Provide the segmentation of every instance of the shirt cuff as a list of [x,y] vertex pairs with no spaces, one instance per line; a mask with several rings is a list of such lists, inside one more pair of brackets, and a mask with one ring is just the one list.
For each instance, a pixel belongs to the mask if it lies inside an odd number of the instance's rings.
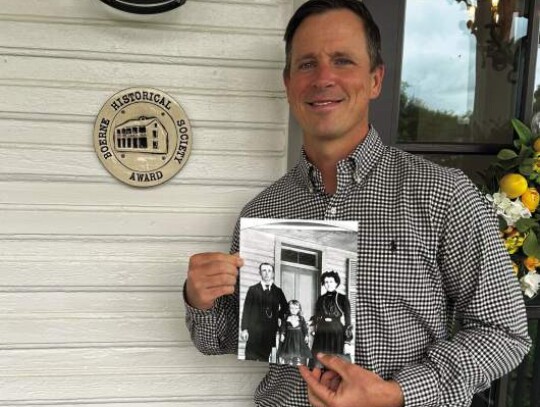
[[439,401],[439,380],[437,372],[427,363],[407,366],[397,373],[392,377],[401,387],[403,394],[405,407],[424,407],[437,406]]
[[183,290],[182,292],[184,304],[186,312],[188,319],[196,323],[209,323],[213,322],[214,318],[214,307],[207,310],[198,309],[190,305],[187,299],[186,294],[186,282],[184,282]]

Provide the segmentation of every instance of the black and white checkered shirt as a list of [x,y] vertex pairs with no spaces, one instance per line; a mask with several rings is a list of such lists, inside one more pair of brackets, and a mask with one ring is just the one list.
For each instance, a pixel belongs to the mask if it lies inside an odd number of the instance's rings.
[[[387,379],[394,378],[402,387],[406,406],[469,406],[474,393],[488,387],[492,381],[517,367],[530,346],[522,296],[507,253],[498,234],[498,226],[493,210],[467,177],[459,170],[444,168],[394,148],[383,145],[376,131],[372,127],[366,138],[348,158],[339,162],[337,191],[333,196],[325,193],[320,172],[302,156],[298,164],[283,177],[260,194],[243,209],[241,217],[353,220],[359,222],[356,328],[356,363]],[[238,295],[220,297],[210,311],[196,310],[187,305],[187,324],[197,348],[205,354],[233,353],[237,352],[238,318]],[[309,406],[304,383],[295,367],[272,364],[256,392],[255,403],[261,406]],[[231,252],[238,251],[238,225]],[[456,334],[456,320],[460,327]]]

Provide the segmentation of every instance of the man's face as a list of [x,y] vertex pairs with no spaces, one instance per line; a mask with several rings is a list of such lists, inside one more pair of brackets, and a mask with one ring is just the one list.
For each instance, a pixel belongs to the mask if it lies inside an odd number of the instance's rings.
[[273,267],[269,265],[263,265],[260,270],[260,273],[262,281],[266,284],[271,283],[273,280],[274,274]]
[[379,96],[384,70],[382,66],[370,72],[370,63],[363,23],[352,11],[341,9],[310,16],[305,19],[298,28],[292,40],[290,72],[284,76],[289,104],[304,133],[304,144],[308,144],[344,138],[355,145],[363,139],[368,129],[368,108],[370,100]]

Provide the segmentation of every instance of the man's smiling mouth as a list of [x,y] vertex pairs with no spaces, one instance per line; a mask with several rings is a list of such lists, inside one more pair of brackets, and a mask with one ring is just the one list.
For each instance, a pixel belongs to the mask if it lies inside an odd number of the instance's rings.
[[342,100],[324,100],[320,101],[316,101],[308,102],[309,105],[313,107],[324,107],[329,106],[336,105],[342,102]]

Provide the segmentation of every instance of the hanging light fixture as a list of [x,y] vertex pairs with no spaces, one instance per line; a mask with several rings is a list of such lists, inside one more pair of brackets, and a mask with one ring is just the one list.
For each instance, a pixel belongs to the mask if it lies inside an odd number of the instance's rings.
[[499,22],[499,9],[498,11],[499,0],[491,0],[491,11],[492,17],[494,24],[498,24]]
[[[500,0],[484,0],[482,6],[478,4],[480,2],[473,0],[454,0],[458,3],[464,3],[467,9],[468,19],[466,25],[472,35],[478,38],[480,30],[488,33],[488,37],[483,39],[482,53],[484,58],[490,58],[492,67],[496,71],[503,71],[509,67],[512,69],[508,73],[508,81],[515,83],[516,80],[515,75],[517,71],[516,48],[514,41],[508,35],[508,19],[513,18],[513,14],[505,13],[503,7],[501,15]],[[478,21],[478,8],[485,6],[490,12],[490,19],[484,22]]]

